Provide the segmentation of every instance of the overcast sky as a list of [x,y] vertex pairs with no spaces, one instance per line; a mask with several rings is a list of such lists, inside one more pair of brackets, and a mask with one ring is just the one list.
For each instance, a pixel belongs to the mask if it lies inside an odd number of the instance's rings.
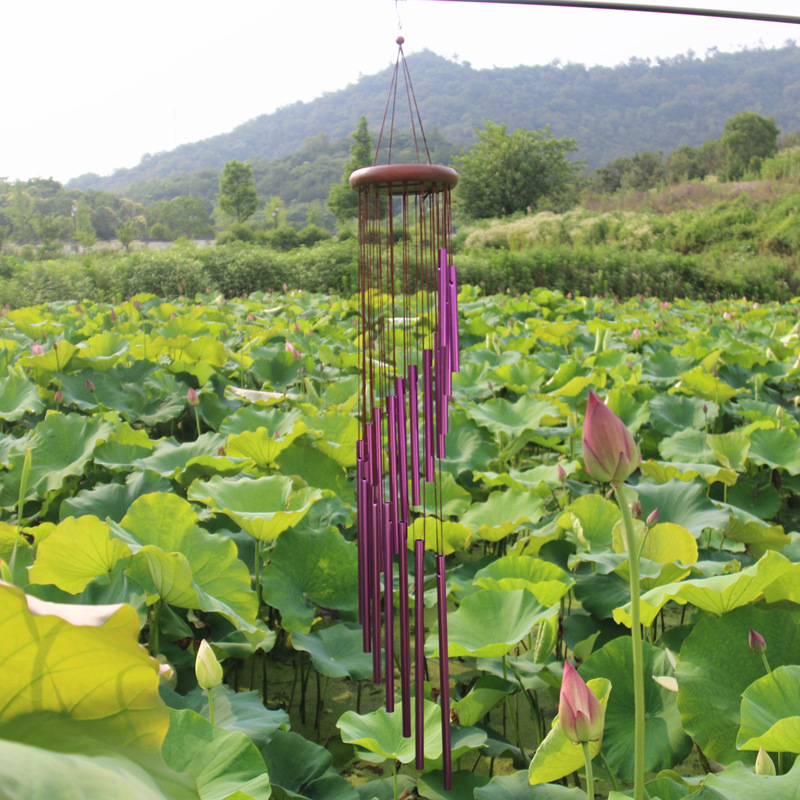
[[[571,62],[614,66],[635,57],[667,57],[692,50],[701,57],[713,46],[725,51],[757,46],[780,47],[789,39],[800,39],[800,26],[658,14],[431,0],[0,0],[0,178],[53,177],[64,182],[85,172],[107,174],[120,167],[132,167],[145,155],[228,131],[251,118],[299,100],[306,101],[343,87],[394,62],[398,32],[406,38],[405,54],[427,48],[447,57],[456,56],[477,68]],[[800,0],[670,0],[676,6],[800,14]]]

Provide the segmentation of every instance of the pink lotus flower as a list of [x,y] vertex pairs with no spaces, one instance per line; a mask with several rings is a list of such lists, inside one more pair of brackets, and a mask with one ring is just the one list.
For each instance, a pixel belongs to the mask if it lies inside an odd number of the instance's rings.
[[285,343],[285,351],[291,353],[295,360],[300,360],[301,356],[300,352],[287,340]]
[[634,342],[636,342],[640,339],[641,335],[641,332],[639,328],[635,328],[632,332],[632,338]]
[[604,725],[604,712],[599,701],[580,676],[570,662],[565,662],[558,707],[559,721],[561,728],[568,740],[576,744],[599,740],[602,736]]
[[43,346],[38,343],[33,343],[31,346],[31,351],[32,355],[37,356],[42,355],[44,352]]
[[584,462],[587,472],[596,480],[619,485],[637,469],[641,461],[640,451],[627,427],[598,397],[594,392],[590,390],[587,406],[582,438]]

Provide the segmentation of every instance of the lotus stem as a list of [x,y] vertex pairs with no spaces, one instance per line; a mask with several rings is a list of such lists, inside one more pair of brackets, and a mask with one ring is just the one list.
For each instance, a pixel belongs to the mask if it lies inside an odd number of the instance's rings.
[[589,749],[589,742],[583,742],[582,745],[584,756],[585,764],[586,791],[588,800],[595,800],[592,758]]
[[621,513],[625,538],[629,561],[629,574],[631,601],[631,633],[635,711],[634,722],[634,800],[643,800],[645,737],[645,702],[642,643],[640,612],[639,549],[637,544],[631,512],[621,486],[614,486],[614,492]]

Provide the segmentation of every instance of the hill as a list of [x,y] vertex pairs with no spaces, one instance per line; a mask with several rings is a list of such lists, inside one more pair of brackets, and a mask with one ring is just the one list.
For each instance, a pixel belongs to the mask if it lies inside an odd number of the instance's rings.
[[[579,155],[591,168],[643,150],[668,152],[683,144],[696,146],[721,135],[725,120],[744,109],[773,117],[784,132],[800,129],[800,48],[789,42],[783,48],[743,50],[735,53],[712,52],[702,59],[691,53],[654,62],[636,59],[616,67],[589,67],[575,63],[477,70],[427,51],[407,57],[424,125],[437,130],[445,152],[474,142],[474,129],[489,120],[534,130],[550,126],[555,136],[574,136],[580,141]],[[366,115],[374,131],[380,126],[392,69],[387,69],[307,103],[299,102],[250,120],[227,133],[146,157],[134,168],[118,170],[105,178],[90,173],[70,181],[67,188],[124,191],[132,185],[196,174],[204,169],[218,171],[227,160],[273,160],[293,154],[307,138],[325,135],[329,142],[338,142],[354,130],[361,115]]]

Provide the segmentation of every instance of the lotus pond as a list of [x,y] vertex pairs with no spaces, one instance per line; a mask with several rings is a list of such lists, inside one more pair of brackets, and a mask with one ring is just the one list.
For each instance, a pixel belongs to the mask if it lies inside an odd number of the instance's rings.
[[[0,796],[13,800],[44,798],[389,800],[398,796],[486,800],[578,800],[587,796],[583,751],[566,739],[554,715],[567,659],[599,697],[606,713],[602,740],[590,743],[597,796],[623,798],[634,783],[634,695],[629,578],[620,507],[608,486],[592,480],[583,463],[581,436],[588,394],[594,390],[629,428],[642,452],[641,466],[620,489],[639,537],[645,722],[645,797],[666,800],[791,800],[800,794],[800,532],[800,330],[796,306],[731,300],[708,303],[568,297],[543,289],[526,296],[484,295],[467,284],[460,291],[461,370],[455,377],[441,499],[448,578],[454,788],[442,791],[439,704],[427,702],[426,770],[413,770],[414,741],[402,739],[398,715],[385,713],[357,623],[354,477],[357,381],[357,299],[298,293],[259,295],[235,301],[138,296],[122,304],[57,303],[8,311],[0,319],[0,555],[4,581],[0,586]],[[194,658],[204,640],[225,678],[208,690],[198,686]],[[438,655],[433,635],[426,650],[432,679]]]

